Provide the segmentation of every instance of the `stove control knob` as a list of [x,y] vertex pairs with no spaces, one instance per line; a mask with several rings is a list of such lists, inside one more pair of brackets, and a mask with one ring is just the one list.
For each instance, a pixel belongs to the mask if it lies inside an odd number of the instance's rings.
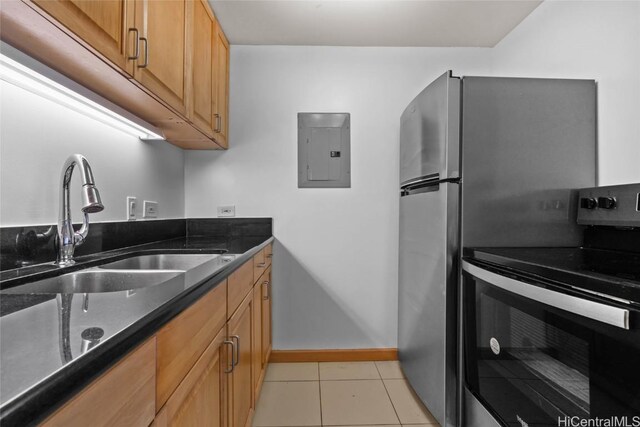
[[598,207],[598,203],[595,198],[588,197],[586,198],[581,198],[580,200],[580,204],[581,208],[590,210],[594,209]]
[[616,206],[616,199],[613,197],[599,197],[598,200],[598,207],[604,209],[614,209]]

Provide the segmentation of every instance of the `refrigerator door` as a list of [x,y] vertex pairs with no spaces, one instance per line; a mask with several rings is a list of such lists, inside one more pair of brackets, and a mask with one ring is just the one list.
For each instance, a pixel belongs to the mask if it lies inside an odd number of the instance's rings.
[[409,183],[424,180],[435,181],[439,179],[459,178],[459,134],[460,108],[460,79],[451,76],[450,71],[441,76],[427,87],[410,103],[401,116],[400,143],[400,184],[405,185]]
[[423,192],[401,196],[400,204],[399,295],[399,328],[398,339],[399,357],[404,373],[417,394],[442,426],[455,426],[455,383],[456,315],[455,304],[458,263],[458,219],[459,183],[442,183],[419,190]]

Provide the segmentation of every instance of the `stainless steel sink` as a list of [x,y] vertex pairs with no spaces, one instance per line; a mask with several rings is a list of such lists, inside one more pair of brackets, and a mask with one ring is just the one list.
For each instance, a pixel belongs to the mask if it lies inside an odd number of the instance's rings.
[[187,271],[216,258],[220,256],[219,254],[158,254],[154,255],[145,255],[132,257],[99,266],[103,269],[120,270],[178,270]]
[[156,271],[150,270],[113,270],[92,268],[85,270],[79,271],[3,290],[2,293],[9,294],[43,294],[66,293],[92,293],[115,292],[148,287],[161,284],[183,273],[179,270],[160,270]]

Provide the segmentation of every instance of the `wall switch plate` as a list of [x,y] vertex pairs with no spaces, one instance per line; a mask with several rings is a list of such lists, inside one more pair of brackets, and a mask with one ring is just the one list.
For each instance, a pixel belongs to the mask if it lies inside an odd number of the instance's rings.
[[136,220],[136,218],[137,198],[130,196],[126,198],[127,208],[126,209],[127,220],[131,221]]
[[235,217],[235,207],[236,206],[233,205],[229,206],[219,206],[217,209],[217,213],[218,217]]
[[157,218],[158,214],[158,202],[144,200],[143,205],[143,217],[146,218]]

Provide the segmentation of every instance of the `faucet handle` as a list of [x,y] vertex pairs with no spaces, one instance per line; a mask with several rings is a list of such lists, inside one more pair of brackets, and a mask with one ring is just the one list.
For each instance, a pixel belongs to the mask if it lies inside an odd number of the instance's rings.
[[88,234],[89,228],[89,215],[87,212],[83,212],[83,223],[80,229],[74,233],[74,246],[79,246],[83,244]]

